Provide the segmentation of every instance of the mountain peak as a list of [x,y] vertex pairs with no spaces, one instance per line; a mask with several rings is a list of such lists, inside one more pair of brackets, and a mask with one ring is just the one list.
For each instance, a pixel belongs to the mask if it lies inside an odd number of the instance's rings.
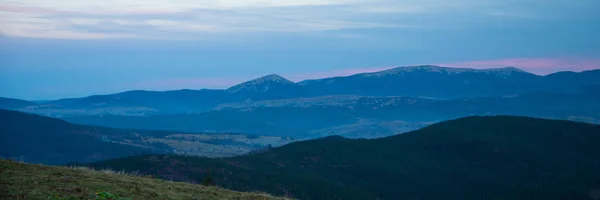
[[271,74],[253,80],[251,81],[266,82],[272,82],[289,83],[293,83],[293,82],[288,80],[281,76],[277,74]]
[[233,93],[238,92],[242,90],[268,90],[269,86],[272,85],[291,85],[295,84],[295,83],[276,74],[271,74],[262,77],[245,82],[234,86],[226,90]]
[[279,75],[275,74],[271,74],[269,75],[268,75],[255,79],[239,84],[240,85],[256,85],[268,83],[276,83],[289,84],[293,84],[295,83]]

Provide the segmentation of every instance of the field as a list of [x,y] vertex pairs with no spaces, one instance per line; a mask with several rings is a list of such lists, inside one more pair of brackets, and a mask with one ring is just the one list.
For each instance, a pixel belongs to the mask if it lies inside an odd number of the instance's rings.
[[169,147],[174,149],[175,154],[200,156],[207,157],[225,157],[236,156],[246,154],[252,151],[266,148],[269,145],[274,146],[281,146],[294,141],[294,138],[287,137],[265,136],[258,136],[239,134],[174,134],[158,138],[150,138],[142,139],[146,142],[153,143],[157,142],[168,145]]

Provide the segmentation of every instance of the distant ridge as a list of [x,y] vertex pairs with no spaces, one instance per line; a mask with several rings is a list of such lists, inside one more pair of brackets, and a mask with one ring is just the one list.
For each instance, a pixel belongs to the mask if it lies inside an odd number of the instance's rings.
[[10,109],[21,108],[29,106],[37,105],[36,103],[29,101],[11,98],[0,97],[0,109]]
[[[530,73],[520,69],[513,67],[494,68],[486,69],[457,68],[449,67],[444,67],[432,65],[421,65],[419,66],[408,66],[398,67],[382,71],[361,74],[367,76],[377,76],[388,75],[401,74],[415,72],[433,72],[453,74],[470,72],[471,73],[525,73],[530,74]],[[360,73],[356,75],[361,75]]]
[[469,68],[451,67],[447,67],[435,65],[415,65],[413,66],[401,66],[393,68],[375,72],[371,72],[359,73],[351,75],[345,76],[338,76],[319,79],[309,79],[298,82],[299,84],[303,84],[306,82],[329,80],[339,78],[351,77],[364,76],[371,76],[375,77],[385,75],[393,75],[404,74],[414,72],[441,72],[451,74],[470,72],[473,73],[491,73],[495,72],[506,73],[519,73],[530,74],[535,76],[539,76],[516,67],[506,66],[508,67],[493,68],[479,69]]
[[303,81],[298,84],[309,91],[312,96],[333,95],[391,96],[421,96],[446,99],[470,97],[514,95],[521,93],[540,90],[555,89],[563,86],[555,85],[551,82],[546,81],[544,77],[529,73],[514,67],[487,69],[454,68],[429,65],[399,67],[378,72],[364,73],[347,76]]

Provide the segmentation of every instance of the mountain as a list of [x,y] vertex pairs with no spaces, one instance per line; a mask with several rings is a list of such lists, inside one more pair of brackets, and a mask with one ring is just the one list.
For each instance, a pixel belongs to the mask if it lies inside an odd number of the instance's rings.
[[281,99],[298,97],[302,95],[301,88],[293,82],[286,79],[276,74],[272,74],[260,78],[245,82],[241,84],[236,85],[226,90],[230,94],[234,96],[234,99],[247,100],[245,99],[254,100],[277,99]]
[[435,124],[419,130],[391,137],[370,140],[360,139],[347,139],[337,136],[294,143],[262,153],[223,159],[211,159],[192,157],[148,155],[109,160],[91,164],[93,168],[133,171],[169,180],[197,182],[209,172],[219,186],[242,191],[261,191],[303,199],[590,199],[598,199],[600,190],[600,153],[600,126],[569,121],[551,120],[509,116],[496,116],[480,117],[476,116],[457,119]]
[[580,72],[560,72],[544,76],[535,75],[512,67],[492,69],[479,69],[453,68],[426,65],[422,66],[401,67],[374,73],[366,73],[343,77],[337,77],[314,80],[308,80],[297,83],[292,82],[278,75],[269,75],[234,86],[226,90],[181,90],[157,92],[153,91],[132,91],[107,95],[96,95],[84,98],[64,99],[42,103],[32,107],[20,106],[8,108],[55,117],[64,117],[84,115],[108,115],[145,116],[171,114],[188,114],[208,111],[222,104],[243,101],[249,102],[267,100],[290,99],[343,95],[358,96],[388,96],[421,97],[440,99],[451,99],[480,97],[509,96],[540,91],[549,92],[565,92],[586,86],[600,86],[600,70],[595,70]]
[[0,97],[0,109],[14,109],[23,108],[36,105],[36,103],[28,101],[17,99]]
[[[400,67],[379,72],[358,74],[345,77],[338,77],[315,80],[309,80],[298,83],[313,96],[332,95],[390,96],[408,96],[417,97],[421,96],[428,97],[446,99],[472,97],[512,95],[541,90],[555,90],[560,82],[545,81],[543,76],[535,75],[512,67],[492,69],[479,69],[453,68],[426,65],[422,66]],[[578,81],[572,85],[582,85],[595,83],[589,80],[587,81]],[[600,74],[595,76],[600,79]]]
[[[83,98],[63,99],[44,103],[47,107],[43,109],[54,109],[58,108],[70,110],[87,109],[89,113],[96,113],[94,115],[111,114],[140,116],[158,114],[170,114],[193,113],[209,110],[216,105],[223,102],[239,101],[244,100],[256,100],[294,97],[298,95],[298,87],[292,82],[284,78],[277,75],[269,75],[234,86],[226,90],[184,90],[164,91],[160,92],[156,91],[131,91],[108,95],[95,95]],[[67,112],[67,115],[78,115],[71,113]]]
[[43,103],[46,107],[37,110],[43,111],[45,110],[60,109],[65,110],[66,115],[77,115],[77,111],[84,109],[96,115],[107,114],[134,115],[145,115],[157,113],[165,114],[176,113],[191,113],[206,110],[212,107],[216,104],[227,100],[227,94],[221,90],[180,90],[157,92],[159,91],[143,91],[131,91],[109,95],[96,95],[83,98],[64,99]]
[[147,177],[143,177],[106,170],[98,171],[82,168],[54,167],[39,165],[27,164],[0,159],[0,181],[2,185],[0,189],[0,199],[103,199],[120,200],[133,199],[156,200],[206,199],[211,200],[229,199],[248,200],[285,200],[285,198],[278,198],[262,193],[244,193],[213,187],[168,181]]
[[268,145],[277,146],[291,142],[291,139],[278,137],[266,137],[259,135],[249,135],[237,133],[190,133],[175,131],[163,131],[132,129],[120,129],[72,124],[63,120],[13,111],[0,110],[0,157],[13,159],[31,163],[39,163],[55,165],[71,162],[88,162],[111,158],[155,152],[156,153],[167,153],[215,157],[232,156],[245,154]]
[[567,71],[550,74],[544,77],[545,81],[554,83],[568,87],[587,85],[591,85],[600,86],[600,69],[596,70],[592,70],[580,72],[571,72]]

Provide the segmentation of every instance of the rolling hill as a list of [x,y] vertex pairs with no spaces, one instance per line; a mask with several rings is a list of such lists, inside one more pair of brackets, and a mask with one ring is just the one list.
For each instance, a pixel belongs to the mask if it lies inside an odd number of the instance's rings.
[[134,171],[170,180],[197,182],[210,172],[219,186],[242,191],[265,191],[273,194],[286,195],[301,199],[499,199],[600,199],[600,145],[600,126],[569,121],[551,120],[506,116],[490,116],[486,117],[468,117],[443,122],[409,133],[385,138],[368,140],[363,139],[355,140],[335,136],[314,140],[294,143],[262,153],[223,159],[210,159],[193,157],[152,155],[131,157],[104,161],[89,165],[95,168]]
[[17,99],[0,97],[0,109],[14,109],[23,108],[36,105],[36,103],[28,101]]
[[164,152],[166,147],[156,144],[148,144],[128,145],[111,142],[122,140],[128,136],[129,132],[121,130],[71,124],[62,120],[30,114],[22,113],[14,111],[0,110],[0,156],[32,163],[59,164],[75,161],[87,162],[130,155],[137,155],[154,151]]

